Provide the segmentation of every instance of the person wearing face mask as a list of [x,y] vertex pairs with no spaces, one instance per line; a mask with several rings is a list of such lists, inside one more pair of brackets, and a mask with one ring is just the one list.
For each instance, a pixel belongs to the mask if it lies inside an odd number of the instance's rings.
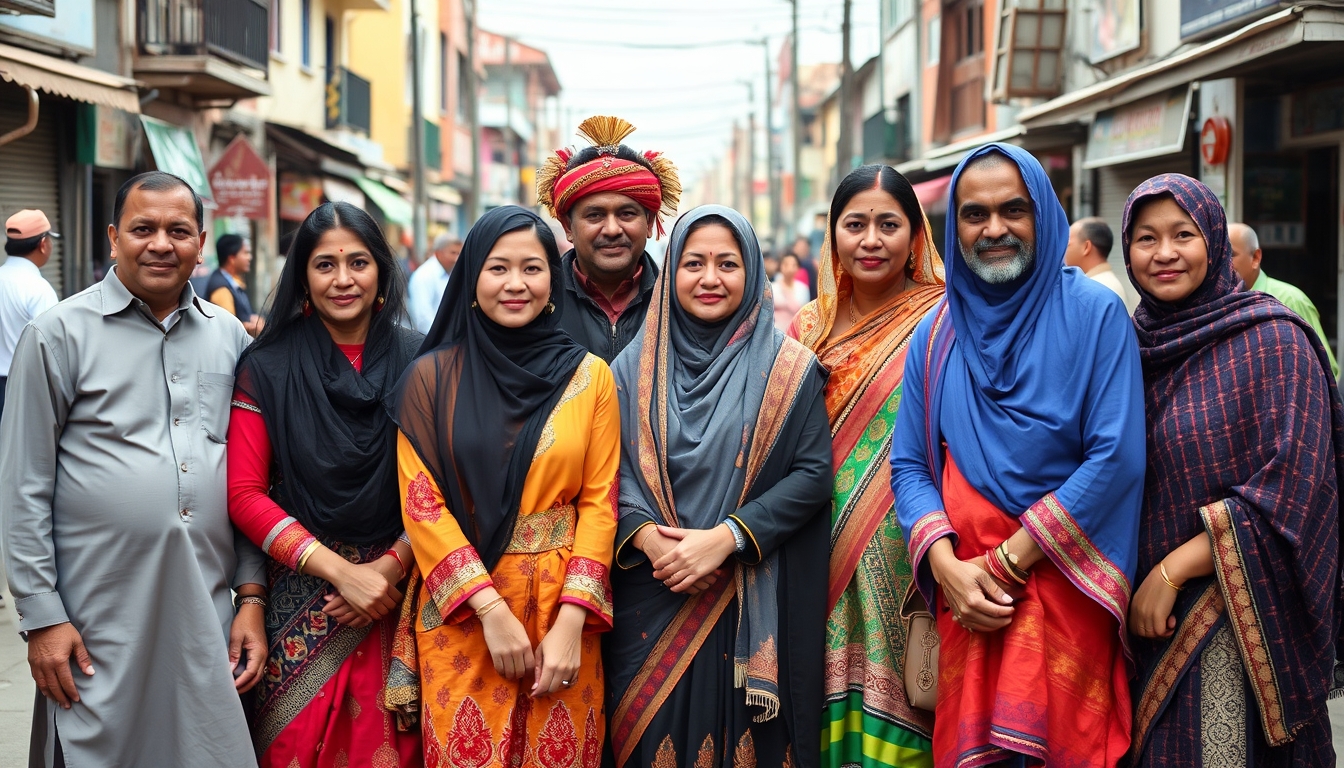
[[612,757],[616,766],[818,766],[821,681],[817,668],[824,646],[826,553],[831,476],[831,441],[824,400],[825,373],[809,350],[776,329],[759,246],[749,223],[733,209],[710,205],[692,210],[677,222],[643,333],[618,358],[614,366],[621,406],[622,452],[614,595],[617,614],[605,648]]
[[271,600],[266,608],[270,636],[267,669],[256,700],[253,735],[262,768],[344,756],[351,764],[373,765],[381,750],[395,755],[399,765],[419,765],[419,733],[399,730],[381,698],[402,595],[398,586],[406,577],[412,551],[403,536],[395,457],[396,430],[383,403],[417,351],[422,335],[401,325],[407,305],[394,255],[372,217],[355,206],[342,202],[319,205],[298,229],[278,284],[270,322],[239,362],[228,436],[229,514],[236,526],[267,553]]
[[1138,531],[1138,585],[1128,613],[1136,666],[1133,766],[1214,765],[1335,766],[1327,699],[1343,692],[1337,659],[1344,658],[1344,613],[1341,609],[1339,491],[1344,485],[1344,411],[1325,348],[1309,322],[1264,292],[1241,290],[1225,214],[1215,194],[1198,181],[1180,174],[1165,174],[1145,181],[1130,195],[1123,214],[1123,247],[1130,278],[1142,297],[1135,315],[1143,371],[1148,430],[1147,484]]
[[133,176],[117,191],[108,236],[115,265],[103,280],[49,309],[25,326],[14,353],[0,435],[0,506],[8,577],[36,688],[29,766],[97,765],[244,768],[257,765],[240,696],[258,682],[265,653],[265,582],[263,554],[230,524],[226,503],[226,439],[235,364],[250,339],[238,319],[197,296],[188,282],[205,240],[202,200],[183,179],[158,171]]
[[947,291],[946,300],[920,322],[907,350],[901,403],[891,457],[892,486],[916,584],[936,616],[941,643],[933,750],[935,766],[955,766],[973,756],[977,764],[1115,766],[1129,749],[1131,716],[1125,642],[1144,470],[1142,388],[1134,332],[1123,302],[1114,292],[1063,264],[1070,226],[1043,168],[1031,154],[1015,146],[991,142],[969,153],[951,177],[946,235]]
[[889,463],[895,416],[902,402],[905,350],[918,322],[944,296],[944,268],[916,193],[907,179],[889,166],[869,165],[854,170],[840,183],[832,202],[820,259],[818,300],[802,308],[789,333],[815,352],[829,372],[825,400],[834,438],[833,502],[825,675],[826,703],[823,724],[823,764],[835,768],[846,766],[915,768],[931,764],[932,713],[912,707],[905,693],[902,664],[910,641],[898,609],[911,584],[909,557],[893,504]]
[[488,211],[469,232],[437,316],[416,359],[393,397],[404,520],[418,569],[406,591],[415,598],[402,612],[402,626],[415,632],[397,647],[418,655],[425,761],[428,765],[501,766],[532,764],[530,756],[580,768],[597,768],[607,724],[603,713],[604,677],[598,635],[613,626],[609,572],[616,526],[614,505],[621,425],[611,370],[562,331],[560,309],[553,301],[561,260],[552,234],[541,217],[514,205]]
[[621,142],[637,129],[621,117],[593,116],[581,123],[577,132],[592,142],[590,148],[556,150],[537,172],[538,204],[559,221],[574,248],[565,255],[553,301],[560,310],[560,327],[586,349],[610,363],[636,335],[645,317],[659,268],[645,249],[649,238],[663,233],[662,218],[675,213],[682,189],[675,166],[658,152],[637,152]]

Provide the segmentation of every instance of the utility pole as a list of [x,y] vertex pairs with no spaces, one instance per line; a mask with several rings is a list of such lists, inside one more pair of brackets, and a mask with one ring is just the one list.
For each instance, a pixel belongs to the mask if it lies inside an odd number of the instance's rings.
[[473,225],[482,215],[480,145],[481,130],[479,111],[479,83],[477,79],[477,31],[476,16],[477,0],[463,0],[466,4],[465,13],[467,41],[467,60],[466,87],[471,149],[471,190],[469,200],[469,217],[468,226]]
[[[765,64],[765,105],[766,167],[767,185],[770,197],[770,231],[772,243],[780,228],[782,219],[781,202],[774,145],[773,114],[773,80],[771,72],[771,55],[768,37],[760,41],[763,47]],[[777,249],[783,245],[776,241],[773,246]]]
[[742,150],[741,129],[736,118],[732,125],[732,139],[731,148],[732,164],[730,176],[731,182],[731,191],[732,209],[742,212],[741,154]]
[[425,160],[423,107],[422,100],[422,74],[420,42],[420,27],[418,9],[418,0],[410,0],[412,80],[412,129],[411,133],[412,149],[411,155],[413,194],[413,226],[414,261],[423,261],[427,254],[426,208],[426,195],[424,169]]
[[747,156],[747,173],[745,195],[745,200],[748,220],[754,221],[755,215],[755,199],[754,182],[756,170],[755,140],[756,126],[756,115],[754,107],[754,89],[752,81],[743,81],[748,90],[748,99],[751,106],[749,111],[746,146]]
[[792,42],[790,48],[790,82],[792,101],[791,109],[793,184],[792,202],[789,221],[786,228],[790,236],[794,233],[801,210],[801,203],[800,199],[801,185],[800,149],[802,140],[801,133],[801,119],[799,77],[799,43],[798,0],[790,0],[792,16]]
[[842,57],[839,108],[839,133],[837,145],[837,160],[833,178],[828,182],[833,186],[848,174],[852,166],[854,153],[854,132],[853,71],[850,53],[852,0],[844,0],[842,30]]

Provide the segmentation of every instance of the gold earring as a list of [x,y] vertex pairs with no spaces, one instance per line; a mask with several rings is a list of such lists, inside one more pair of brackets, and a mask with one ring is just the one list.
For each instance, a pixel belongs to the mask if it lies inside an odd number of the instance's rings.
[[547,314],[551,314],[555,312],[555,307],[554,302],[548,301],[545,307],[545,311]]
[[908,258],[907,266],[914,269],[915,263],[915,255],[912,249]]
[[479,308],[479,303],[475,300],[473,300],[470,305],[470,307],[474,309]]

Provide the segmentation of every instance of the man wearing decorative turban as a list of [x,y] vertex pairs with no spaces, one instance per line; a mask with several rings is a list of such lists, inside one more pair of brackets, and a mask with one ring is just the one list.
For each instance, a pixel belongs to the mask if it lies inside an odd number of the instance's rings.
[[561,327],[589,351],[609,362],[636,336],[642,324],[659,268],[645,250],[646,240],[655,233],[663,234],[663,217],[675,213],[682,188],[674,165],[657,152],[637,152],[621,142],[636,128],[621,118],[594,115],[581,123],[577,131],[594,145],[578,150],[561,148],[548,158],[538,174],[538,203],[560,222],[574,247],[562,259],[562,286],[552,298],[561,312]]

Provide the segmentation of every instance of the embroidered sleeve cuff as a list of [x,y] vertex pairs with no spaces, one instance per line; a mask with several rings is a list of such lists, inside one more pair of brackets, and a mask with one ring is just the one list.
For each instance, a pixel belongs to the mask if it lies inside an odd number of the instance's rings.
[[1052,492],[1034,504],[1020,516],[1019,521],[1054,564],[1086,595],[1100,604],[1119,621],[1122,639],[1126,638],[1126,625],[1131,586],[1126,574],[1099,550]]
[[15,607],[19,620],[19,631],[26,632],[60,624],[69,621],[62,599],[58,592],[53,591],[16,599]]
[[263,550],[272,559],[293,570],[297,570],[298,561],[303,552],[317,539],[294,518],[287,516],[273,527],[262,543]]
[[478,555],[472,547],[464,546],[450,553],[438,563],[426,577],[426,586],[433,601],[446,623],[452,621],[454,613],[464,606],[467,600],[477,591],[493,584],[490,577]]
[[609,571],[608,567],[599,562],[586,558],[574,556],[567,563],[566,575],[560,601],[576,604],[586,608],[591,612],[591,618],[599,620],[601,627],[600,632],[611,628],[613,620],[612,597]]

